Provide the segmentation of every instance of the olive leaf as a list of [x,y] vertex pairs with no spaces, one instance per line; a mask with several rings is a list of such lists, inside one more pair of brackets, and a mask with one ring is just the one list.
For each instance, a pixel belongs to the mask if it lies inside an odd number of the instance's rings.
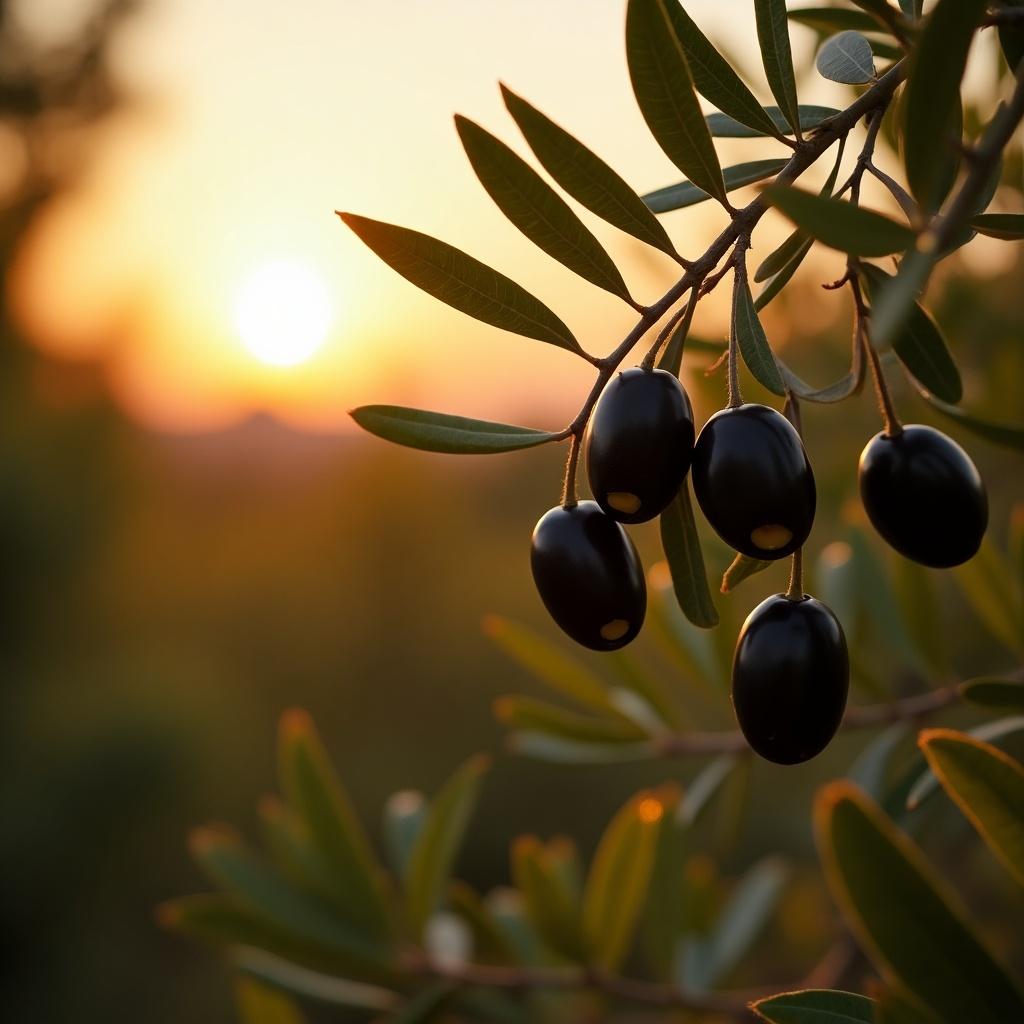
[[665,4],[676,0],[629,0],[626,19],[626,49],[630,76],[639,107],[655,139],[667,155],[694,184],[727,206],[726,192],[721,170],[708,128],[698,102],[683,47],[671,23]]
[[659,522],[662,543],[671,574],[674,591],[680,607],[688,620],[700,628],[710,628],[718,624],[718,615],[711,597],[692,508],[688,482],[684,481],[671,505],[661,514]]
[[571,209],[541,177],[507,145],[468,118],[456,114],[455,123],[466,154],[478,178],[490,196],[510,221],[528,238],[550,256],[591,283],[633,304],[632,299],[619,271],[601,244]]
[[960,692],[963,698],[971,703],[985,707],[1024,712],[1024,681],[982,677],[964,682],[960,687]]
[[350,414],[357,424],[369,433],[403,446],[428,451],[453,454],[482,454],[503,452],[535,447],[555,439],[557,435],[535,429],[398,406],[372,405],[353,409]]
[[632,188],[610,167],[573,136],[502,84],[501,89],[505,104],[537,159],[554,180],[570,195],[589,210],[626,233],[671,255],[675,255],[675,249],[666,231]]
[[[662,213],[690,206],[711,198],[708,193],[691,182],[685,181],[644,194],[643,201],[653,213]],[[732,191],[738,188],[773,176],[787,164],[787,159],[773,158],[742,163],[723,169],[726,191]]]
[[777,364],[758,316],[746,277],[742,274],[737,276],[733,290],[732,325],[744,362],[756,380],[771,392],[781,396],[785,394],[785,386]]
[[583,351],[567,326],[546,306],[515,282],[453,246],[420,232],[349,213],[339,212],[338,216],[386,263],[413,284],[445,303],[485,323],[577,353]]
[[815,194],[793,186],[771,185],[763,190],[764,197],[794,223],[823,244],[854,256],[877,257],[902,251],[914,242],[915,234],[911,228],[890,218],[847,201]]
[[679,2],[670,2],[665,6],[676,35],[685,52],[687,62],[697,91],[724,113],[759,134],[780,137],[783,131],[761,105],[727,61],[696,25]]
[[907,178],[914,196],[921,205],[931,210],[939,206],[953,183],[946,172],[947,159],[952,147],[956,113],[959,106],[960,84],[974,32],[980,25],[987,7],[986,0],[938,0],[931,11],[915,47],[901,110],[903,123],[904,160]]
[[974,1024],[995,1024],[1024,1018],[1024,997],[967,922],[957,899],[915,846],[870,799],[846,781],[826,785],[815,802],[815,823],[819,848],[830,889],[850,927],[887,981],[906,989],[946,1020],[969,1020]]
[[516,887],[522,895],[526,916],[549,947],[574,961],[579,961],[585,958],[585,941],[583,937],[579,894],[570,887],[551,856],[548,848],[534,836],[521,836],[513,844],[511,852],[512,877]]
[[248,977],[242,977],[237,980],[235,987],[236,1001],[242,1024],[304,1024],[305,1019],[294,1002],[281,991]]
[[783,289],[795,273],[812,247],[815,239],[800,231],[800,244],[795,250],[790,258],[771,278],[759,293],[754,304],[755,310],[760,311],[768,305]]
[[1024,238],[1024,214],[980,214],[971,221],[971,226],[980,233],[994,238],[1006,240],[1018,240]]
[[871,999],[857,994],[834,990],[808,989],[771,996],[751,1003],[750,1007],[759,1018],[771,1024],[872,1024],[875,1020],[875,1004]]
[[633,723],[622,719],[579,714],[528,696],[504,696],[495,700],[493,708],[495,717],[508,727],[524,732],[533,732],[564,739],[603,743],[630,743],[647,738],[647,732]]
[[790,9],[787,13],[789,20],[805,25],[822,35],[827,35],[840,31],[851,30],[859,32],[875,32],[880,28],[875,19],[865,12],[845,9],[816,6]]
[[750,557],[738,553],[723,575],[720,589],[721,593],[726,594],[731,592],[742,582],[752,576],[763,571],[771,566],[773,562],[750,558]]
[[925,391],[920,391],[921,395],[934,409],[973,433],[994,443],[1019,450],[1024,450],[1024,426],[1012,424],[1000,424],[968,413],[956,406],[942,401]]
[[995,855],[1018,881],[1024,885],[1024,766],[992,745],[950,729],[928,729],[919,734],[919,743],[929,764],[945,790],[972,824]]
[[[962,384],[959,372],[946,344],[944,336],[936,323],[919,304],[914,303],[900,331],[892,341],[892,348],[906,368],[920,384],[942,401],[956,404],[962,397]],[[861,264],[862,274],[866,283],[869,299],[873,302],[877,293],[893,280],[892,276],[871,264]]]
[[764,69],[773,95],[783,112],[790,127],[796,132],[800,125],[796,88],[788,30],[786,5],[785,0],[755,0],[755,21]]
[[871,46],[868,40],[857,31],[844,31],[826,40],[818,53],[815,66],[819,73],[826,79],[843,84],[861,84],[871,81],[875,76],[875,71]]
[[[712,137],[737,138],[756,138],[774,134],[754,129],[724,113],[717,112],[707,115],[706,120]],[[803,104],[798,107],[801,130],[806,132],[819,126],[828,119],[840,113],[838,109],[824,106]],[[793,130],[779,106],[769,106],[763,108],[774,126],[777,132],[785,135],[793,134]]]

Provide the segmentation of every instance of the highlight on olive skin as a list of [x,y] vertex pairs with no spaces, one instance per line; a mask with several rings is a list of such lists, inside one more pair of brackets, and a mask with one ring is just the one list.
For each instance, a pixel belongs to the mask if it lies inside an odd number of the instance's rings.
[[695,433],[690,401],[678,379],[668,371],[633,368],[619,374],[606,386],[593,412],[586,440],[586,460],[591,491],[604,513],[619,522],[634,523],[649,521],[662,512],[672,502],[690,467]]
[[553,507],[538,521],[532,537],[531,564],[534,580],[545,607],[562,630],[581,645],[600,651],[617,650],[632,641],[640,631],[645,617],[647,598],[645,576],[636,548],[622,526],[604,514],[595,501],[582,501],[572,507]]
[[893,548],[909,559],[933,568],[947,568],[962,564],[978,552],[988,524],[988,502],[985,486],[972,460],[956,442],[931,426],[909,425],[893,435],[879,433],[865,446],[859,461],[859,484],[863,506],[874,528]]
[[804,762],[823,752],[835,734],[844,714],[848,692],[849,664],[845,636],[837,617],[825,604],[809,596],[795,601],[780,593],[766,599],[751,612],[740,631],[734,655],[732,675],[732,700],[738,724],[751,748],[762,757],[777,764],[792,765]]
[[693,454],[692,477],[696,499],[707,521],[727,544],[748,557],[774,561],[789,555],[805,542],[813,525],[816,503],[815,479],[799,434],[784,416],[772,408],[757,404],[745,404],[719,411],[706,422],[697,439]]

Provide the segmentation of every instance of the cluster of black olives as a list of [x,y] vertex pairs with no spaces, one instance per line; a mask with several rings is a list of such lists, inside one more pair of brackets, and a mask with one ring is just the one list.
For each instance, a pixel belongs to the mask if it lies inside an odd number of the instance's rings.
[[[754,559],[777,560],[796,552],[808,538],[815,515],[816,491],[813,473],[799,433],[783,414],[760,404],[742,404],[714,413],[696,439],[690,402],[678,379],[667,371],[636,368],[620,373],[604,390],[593,412],[584,445],[592,500],[550,509],[533,531],[531,567],[540,596],[556,623],[579,644],[604,652],[629,644],[643,625],[647,601],[645,577],[636,549],[622,525],[649,521],[669,507],[691,467],[694,493],[707,522],[730,547]],[[732,701],[740,728],[753,750],[779,764],[797,764],[820,754],[836,733],[847,703],[849,664],[845,638],[839,621],[828,607],[806,594],[770,596],[750,613],[739,634],[732,669]],[[977,551],[987,524],[987,498],[977,469],[959,446],[932,427],[910,426],[874,437],[860,457],[860,488],[866,512],[878,532],[903,555],[930,566],[943,567],[962,563]]]

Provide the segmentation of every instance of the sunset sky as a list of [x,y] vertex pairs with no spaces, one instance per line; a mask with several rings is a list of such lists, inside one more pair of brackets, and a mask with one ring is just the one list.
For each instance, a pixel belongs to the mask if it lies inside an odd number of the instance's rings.
[[[235,0],[154,0],[124,29],[116,49],[116,71],[138,102],[111,122],[81,190],[52,207],[27,244],[11,286],[13,299],[32,336],[43,346],[75,358],[105,358],[116,395],[135,416],[158,428],[200,430],[224,426],[262,409],[309,429],[343,429],[348,407],[372,401],[397,402],[553,427],[572,412],[593,371],[566,353],[482,325],[422,294],[381,263],[332,213],[346,209],[438,235],[510,275],[554,308],[592,352],[605,353],[627,332],[634,315],[622,302],[582,281],[539,252],[506,221],[475,180],[451,123],[455,111],[479,121],[525,155],[528,151],[500,101],[500,79],[579,136],[642,192],[681,178],[648,133],[634,102],[625,64],[621,0],[495,3],[466,0],[306,0],[292,4]],[[642,302],[657,297],[671,278],[672,262],[584,213]],[[756,52],[750,4],[701,1],[686,6],[711,35],[726,38],[768,102]],[[683,253],[696,255],[722,226],[721,215],[709,204],[665,218]],[[23,3],[25,21],[52,36],[72,30],[80,2]],[[777,142],[735,141],[722,148],[724,164],[779,154]],[[849,92],[819,80],[806,85],[802,100],[843,105]],[[699,317],[703,332],[721,335],[723,290]],[[814,35],[797,25],[792,31],[797,64],[806,63]],[[754,242],[764,254],[785,228],[769,222]]]

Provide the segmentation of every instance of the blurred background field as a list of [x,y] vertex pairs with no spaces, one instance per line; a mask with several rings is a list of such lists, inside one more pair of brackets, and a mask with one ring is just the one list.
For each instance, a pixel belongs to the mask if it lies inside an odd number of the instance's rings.
[[[586,139],[642,189],[676,179],[634,113],[622,56],[619,4],[523,5],[486,19],[472,3],[300,4],[283,23],[273,4],[143,4],[0,2],[0,149],[5,163],[0,252],[7,290],[0,330],[0,645],[1,1011],[8,1021],[227,1020],[232,992],[216,958],[155,927],[154,904],[203,886],[184,849],[193,823],[231,819],[254,831],[254,802],[272,785],[275,720],[290,705],[311,710],[361,810],[374,827],[387,794],[410,785],[430,791],[469,753],[503,746],[490,706],[500,694],[541,690],[483,634],[482,617],[493,611],[556,639],[530,583],[526,549],[533,523],[558,498],[561,448],[461,460],[406,451],[354,432],[344,410],[365,401],[401,402],[548,427],[570,417],[590,378],[569,356],[473,323],[425,298],[373,259],[331,214],[344,207],[441,234],[540,291],[599,353],[613,346],[628,321],[516,239],[472,180],[446,117],[456,106],[497,125],[499,74]],[[848,629],[863,658],[857,701],[1014,667],[1013,637],[984,618],[949,573],[910,575],[871,537],[855,557],[884,569],[907,624],[895,626],[853,594]],[[727,877],[774,850],[796,859],[794,896],[751,970],[782,981],[794,978],[830,938],[827,904],[813,870],[808,800],[818,782],[846,771],[868,736],[845,736],[814,764],[793,771],[756,764],[739,833],[707,838],[715,870]],[[700,765],[678,761],[595,767],[553,766],[502,755],[488,778],[461,872],[484,888],[507,879],[507,841],[522,831],[572,834],[585,850],[623,799],[641,785],[692,777]],[[928,297],[965,375],[966,407],[1019,422],[1024,361],[1020,247],[984,239],[975,254],[955,257]],[[856,498],[856,456],[879,422],[869,393],[837,408],[806,407],[803,420],[821,497],[809,562],[831,543],[827,564],[842,564],[866,535]],[[816,383],[842,373],[849,337],[847,300],[817,287],[838,275],[838,256],[822,251],[765,316],[769,334]],[[327,310],[323,336],[292,366],[293,349],[263,351],[239,326],[250,275],[285,259]],[[780,566],[718,601],[724,624],[711,638],[721,674],[710,690],[685,677],[647,630],[636,657],[679,689],[699,726],[730,727],[724,675],[736,628],[756,601],[784,585]],[[1013,548],[1012,508],[1024,498],[1019,456],[953,429],[989,482],[993,547]],[[698,354],[685,375],[700,422],[722,403],[724,383]],[[714,214],[700,207],[666,219],[685,252],[698,251],[716,231]],[[669,268],[613,238],[628,278],[653,295]],[[957,837],[941,846],[967,894],[990,865]],[[899,630],[914,636],[923,585],[937,603],[924,658],[908,654]],[[1019,210],[1022,183],[1019,142],[1007,165],[1001,203]],[[722,339],[723,306],[700,310],[694,332]],[[936,422],[905,385],[896,396],[909,421]],[[656,527],[633,531],[648,567],[660,559]],[[717,579],[730,556],[707,536],[708,572]],[[574,23],[586,25],[559,64],[557,43]],[[767,222],[762,256],[786,229]],[[283,326],[294,338],[319,329],[301,320]],[[713,4],[689,5],[714,28]],[[437,45],[410,59],[425,31]],[[832,86],[810,101],[843,103]],[[536,39],[530,27],[550,15],[549,32]]]

